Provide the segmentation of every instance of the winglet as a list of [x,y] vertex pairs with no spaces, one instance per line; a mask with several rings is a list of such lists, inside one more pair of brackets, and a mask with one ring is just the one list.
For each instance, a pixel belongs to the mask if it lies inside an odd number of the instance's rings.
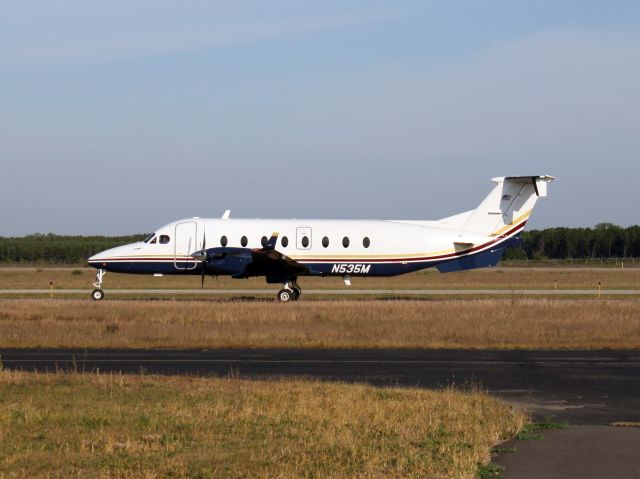
[[231,211],[229,210],[225,210],[224,214],[222,215],[222,219],[225,220],[229,219]]
[[279,234],[278,232],[273,232],[271,236],[268,241],[267,241],[263,247],[263,250],[275,250],[275,248]]

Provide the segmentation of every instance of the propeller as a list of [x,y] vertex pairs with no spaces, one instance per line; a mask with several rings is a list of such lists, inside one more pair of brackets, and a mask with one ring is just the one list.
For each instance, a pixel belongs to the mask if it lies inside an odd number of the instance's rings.
[[205,288],[204,287],[205,272],[207,267],[206,241],[206,229],[203,233],[202,255],[201,262],[201,289]]

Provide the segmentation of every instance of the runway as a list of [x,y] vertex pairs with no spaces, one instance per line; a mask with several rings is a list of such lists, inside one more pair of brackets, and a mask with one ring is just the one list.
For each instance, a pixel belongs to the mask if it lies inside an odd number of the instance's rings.
[[640,350],[624,351],[527,351],[443,350],[210,350],[102,350],[0,349],[1,360],[4,368],[45,371],[68,370],[135,373],[211,375],[256,378],[300,377],[351,382],[363,382],[381,386],[411,386],[431,388],[479,386],[507,400],[527,405],[538,419],[565,421],[575,424],[603,425],[618,421],[640,422]]
[[[596,296],[600,295],[611,296],[640,296],[640,290],[632,289],[603,289],[599,291],[595,289],[457,289],[351,289],[346,287],[342,289],[303,289],[303,296],[373,296],[377,295],[416,296],[459,296],[463,295],[474,296]],[[272,289],[104,289],[105,296],[141,295],[162,296],[205,296],[228,295],[276,295],[277,289]],[[0,289],[0,296],[23,295],[48,295],[52,293],[50,289]],[[91,294],[91,289],[54,289],[53,295],[87,295]]]

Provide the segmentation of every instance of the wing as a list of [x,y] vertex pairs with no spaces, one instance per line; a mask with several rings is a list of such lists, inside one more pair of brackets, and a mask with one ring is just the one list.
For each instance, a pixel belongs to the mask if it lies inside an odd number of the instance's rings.
[[253,249],[230,247],[218,247],[196,252],[190,255],[201,260],[203,269],[210,274],[226,274],[236,278],[243,278],[253,276],[266,276],[268,282],[278,282],[283,279],[304,274],[320,274],[319,272],[309,269],[304,265],[285,255],[275,249],[279,233],[273,233],[271,237],[262,248]]
[[247,267],[245,271],[248,276],[263,276],[281,278],[292,276],[297,276],[303,274],[313,274],[306,266],[275,250],[267,250],[261,249],[252,251],[253,260]]
[[265,276],[268,278],[285,278],[291,276],[296,276],[302,274],[314,274],[314,272],[302,264],[274,249],[278,239],[278,233],[274,232],[269,239],[261,249],[255,249],[251,251],[252,255],[252,263],[245,269],[249,276]]

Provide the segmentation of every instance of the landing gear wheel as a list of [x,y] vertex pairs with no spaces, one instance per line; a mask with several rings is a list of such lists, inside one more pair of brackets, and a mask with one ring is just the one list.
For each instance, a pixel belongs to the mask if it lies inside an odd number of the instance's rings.
[[278,292],[277,297],[278,301],[281,302],[288,302],[292,300],[295,300],[294,294],[295,294],[292,290],[284,288]]
[[106,274],[106,270],[98,269],[96,276],[96,280],[93,284],[95,289],[91,292],[91,296],[94,301],[101,301],[104,297],[104,293],[102,289],[103,279],[104,275]]
[[292,286],[293,300],[297,301],[300,297],[301,293],[302,292],[300,288],[296,286],[294,286],[293,288]]
[[94,301],[99,301],[103,299],[104,298],[104,294],[103,290],[97,288],[92,291],[91,296]]

